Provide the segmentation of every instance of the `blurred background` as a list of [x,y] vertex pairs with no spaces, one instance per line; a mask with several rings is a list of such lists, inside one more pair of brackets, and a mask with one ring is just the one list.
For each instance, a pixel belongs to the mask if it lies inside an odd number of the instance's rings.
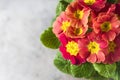
[[53,64],[53,60],[55,56],[57,51],[46,48],[42,45],[39,39],[40,34],[49,26],[52,19],[55,15],[55,9],[58,2],[58,0],[0,0],[0,80],[79,80],[73,78],[68,75],[61,73]]

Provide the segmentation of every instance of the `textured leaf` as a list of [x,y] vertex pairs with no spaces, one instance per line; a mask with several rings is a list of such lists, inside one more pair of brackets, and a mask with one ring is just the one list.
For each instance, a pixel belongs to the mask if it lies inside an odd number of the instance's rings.
[[107,2],[114,4],[114,3],[118,3],[118,0],[107,0]]
[[120,62],[115,63],[117,64],[117,67],[115,76],[114,77],[113,76],[114,80],[120,80]]
[[61,71],[68,74],[71,74],[70,67],[70,61],[66,60],[65,61],[61,55],[61,53],[57,53],[56,58],[54,60],[54,65]]
[[96,72],[95,71],[94,76],[93,74],[91,78],[90,76],[90,80],[109,80],[109,79],[104,77],[100,75]]
[[118,80],[120,80],[120,62],[118,62],[117,65],[117,70],[116,70],[118,73]]
[[47,48],[57,49],[59,47],[60,43],[59,41],[55,35],[52,31],[52,28],[51,27],[49,28],[42,33],[40,37],[41,42],[45,45],[43,46],[49,47]]
[[50,25],[53,26],[53,24],[56,19],[56,18],[55,16],[52,20]]
[[58,17],[63,10],[64,12],[66,8],[68,4],[69,4],[75,0],[60,0],[57,6],[56,11],[56,15],[53,19],[51,23],[51,25],[52,27],[54,20],[55,22],[57,15]]
[[94,67],[97,72],[102,76],[108,78],[112,78],[115,74],[116,68],[116,64],[115,63],[113,64],[99,64],[95,63],[97,64],[93,64]]
[[88,26],[88,29],[86,33],[87,34],[93,31],[91,27],[90,29]]
[[71,74],[75,77],[82,78],[80,77],[85,77],[86,78],[91,77],[92,73],[93,75],[95,71],[92,64],[90,63],[84,63],[84,64],[77,66],[79,65],[71,65]]
[[62,11],[65,11],[66,8],[69,3],[63,0],[61,0],[58,4],[56,10],[56,16],[59,16]]
[[70,3],[74,1],[75,0],[61,0],[59,1],[64,1]]

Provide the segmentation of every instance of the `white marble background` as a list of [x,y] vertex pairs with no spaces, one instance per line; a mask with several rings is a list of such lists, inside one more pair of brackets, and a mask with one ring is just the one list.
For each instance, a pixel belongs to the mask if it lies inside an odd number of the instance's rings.
[[55,14],[55,8],[57,4],[58,0],[0,0],[0,80],[78,80],[73,78],[60,72],[55,68],[53,64],[53,60],[55,56],[56,51],[49,49],[45,48],[41,43],[39,40],[39,37],[43,30],[45,30],[50,24],[50,22]]

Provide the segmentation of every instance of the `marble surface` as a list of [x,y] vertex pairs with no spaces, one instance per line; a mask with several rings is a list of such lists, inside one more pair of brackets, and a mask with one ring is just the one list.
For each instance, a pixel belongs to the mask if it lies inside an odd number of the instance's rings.
[[53,60],[57,51],[45,48],[41,43],[39,40],[39,37],[43,30],[47,29],[47,28],[50,24],[50,22],[54,16],[55,14],[55,8],[57,4],[58,0],[0,0],[0,80],[81,80],[79,79],[75,79],[67,75],[62,73],[55,68],[53,64]]

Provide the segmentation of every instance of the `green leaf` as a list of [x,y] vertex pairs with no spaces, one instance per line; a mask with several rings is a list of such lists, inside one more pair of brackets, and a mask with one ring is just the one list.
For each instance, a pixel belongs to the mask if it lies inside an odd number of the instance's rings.
[[112,3],[113,4],[118,3],[118,0],[107,0],[108,3]]
[[74,1],[75,0],[61,0],[59,1],[64,1],[68,3],[70,3]]
[[53,18],[50,25],[53,26],[53,24],[56,19],[56,17],[53,17]]
[[56,10],[56,16],[59,16],[62,11],[65,11],[66,8],[69,3],[64,1],[65,0],[61,0],[58,4]]
[[99,64],[95,63],[97,64],[93,64],[94,67],[97,72],[102,76],[108,78],[112,78],[115,74],[116,68],[116,64],[115,63],[113,64]]
[[116,64],[117,66],[116,73],[113,77],[114,80],[120,80],[120,62],[117,62]]
[[56,36],[55,35],[52,31],[52,28],[51,27],[49,28],[42,33],[40,37],[41,42],[45,45],[44,46],[48,47],[49,48],[55,49],[59,48],[60,43]]
[[96,72],[95,71],[94,76],[93,74],[91,78],[90,76],[90,80],[109,80],[109,79],[104,77],[100,75]]
[[85,77],[86,78],[91,77],[92,73],[93,75],[95,71],[92,64],[90,63],[83,63],[85,64],[77,65],[71,65],[71,74],[75,77],[82,78],[80,77]]
[[117,70],[116,70],[118,73],[118,80],[120,80],[120,62],[117,62]]
[[69,4],[75,0],[60,0],[57,6],[56,11],[56,15],[53,19],[51,23],[51,27],[52,26],[54,21],[55,21],[57,16],[59,16],[62,11],[66,11],[65,10],[68,5]]
[[65,61],[61,55],[61,53],[57,53],[57,54],[54,60],[54,65],[61,71],[68,74],[71,74],[70,67],[70,61],[66,60]]
[[88,29],[86,33],[87,34],[93,31],[93,29],[89,27],[88,28]]

